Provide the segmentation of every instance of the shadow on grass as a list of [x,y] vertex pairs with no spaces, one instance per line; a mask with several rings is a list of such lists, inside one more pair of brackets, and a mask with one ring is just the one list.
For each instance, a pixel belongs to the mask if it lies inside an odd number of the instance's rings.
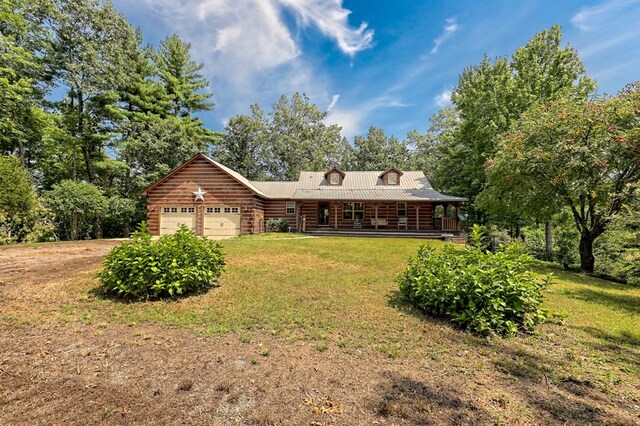
[[607,353],[609,357],[616,356],[618,360],[635,366],[640,368],[640,336],[624,331],[616,334],[608,333],[593,327],[571,327],[584,332],[597,340],[593,341],[587,341],[586,344],[599,351]]
[[[398,290],[388,294],[388,304],[403,313],[433,324],[447,324],[452,332],[439,334],[432,337],[457,352],[465,347],[491,363],[477,373],[495,393],[492,383],[498,373],[498,383],[530,408],[533,416],[532,420],[537,423],[601,424],[611,422],[624,424],[628,419],[618,408],[610,409],[611,397],[600,390],[595,383],[596,378],[575,370],[574,360],[564,354],[563,345],[571,344],[558,336],[559,342],[551,343],[535,335],[520,335],[514,338],[483,338],[459,329],[445,319],[433,317],[412,306]],[[424,424],[430,422],[424,413],[446,413],[448,423],[462,424],[473,423],[486,423],[490,421],[489,413],[464,400],[464,394],[432,383],[413,382],[405,377],[394,377],[376,410],[382,415],[404,418],[411,424]],[[594,349],[599,345],[611,345],[599,347],[605,353],[614,352],[621,360],[629,362],[637,353],[631,345],[639,343],[633,335],[611,336],[592,328],[586,331],[591,333],[597,338],[585,343],[586,349],[590,344]],[[465,383],[461,382],[459,387],[464,388]],[[452,378],[452,384],[458,379]]]
[[616,294],[604,291],[601,291],[589,288],[577,288],[575,289],[561,291],[560,293],[569,298],[575,299],[588,302],[597,303],[612,309],[627,312],[631,314],[635,314],[640,315],[640,296],[636,296],[624,294]]
[[553,272],[555,278],[563,280],[565,279],[570,280],[578,284],[602,289],[625,290],[637,290],[637,287],[627,284],[605,279],[604,278],[586,274],[578,271],[568,270],[563,268],[559,265],[551,263],[535,262],[530,269],[534,272],[543,275]]
[[175,295],[171,297],[162,297],[142,299],[138,299],[130,297],[124,297],[114,293],[106,292],[100,285],[88,291],[90,295],[98,299],[111,301],[118,303],[128,304],[163,301],[165,302],[176,301],[205,294],[214,289],[220,287],[219,283],[215,282],[215,283],[200,288],[194,291]]
[[431,379],[419,381],[395,372],[385,372],[386,383],[380,389],[380,399],[371,403],[372,409],[379,415],[388,419],[397,418],[414,425],[434,424],[487,424],[492,423],[492,416],[485,410],[477,405],[471,398],[461,394],[460,389],[449,383],[437,383]]

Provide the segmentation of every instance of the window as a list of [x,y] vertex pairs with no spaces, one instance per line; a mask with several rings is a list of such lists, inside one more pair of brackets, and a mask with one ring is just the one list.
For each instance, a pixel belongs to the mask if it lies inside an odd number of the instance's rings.
[[177,207],[172,207],[171,209],[171,213],[177,213],[178,211]]
[[239,213],[239,208],[235,207],[232,208],[232,213],[236,214]]
[[231,213],[231,208],[229,207],[225,207],[224,209],[224,213]]
[[164,208],[163,209],[163,213],[170,213],[170,208],[166,207]]
[[219,213],[221,212],[221,208],[219,207],[215,207],[214,209],[214,213]]
[[195,213],[195,208],[193,207],[189,208],[188,207],[188,212],[191,213]]
[[343,220],[362,220],[364,217],[364,203],[360,202],[354,203],[343,203]]
[[295,214],[295,202],[287,202],[286,205],[286,214],[291,215]]
[[330,175],[330,184],[333,185],[339,185],[340,183],[340,174],[337,172],[332,172]]
[[209,214],[213,213],[214,212],[213,207],[207,207],[206,209],[206,213]]
[[397,203],[397,216],[400,217],[406,217],[407,213],[407,208],[406,203],[402,202],[398,202],[400,203]]
[[387,183],[390,185],[397,185],[398,183],[398,177],[397,173],[393,172],[389,172],[387,175]]

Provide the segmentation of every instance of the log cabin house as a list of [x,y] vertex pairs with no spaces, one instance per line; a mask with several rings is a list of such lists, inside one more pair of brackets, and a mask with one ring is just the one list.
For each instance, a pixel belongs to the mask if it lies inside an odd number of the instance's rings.
[[[434,190],[425,175],[419,171],[403,171],[393,168],[383,171],[343,171],[335,167],[325,172],[301,172],[298,181],[250,181],[237,172],[201,154],[197,154],[142,192],[147,199],[147,219],[150,232],[155,235],[173,234],[184,223],[199,235],[220,238],[264,232],[266,221],[271,218],[285,218],[293,232],[324,232],[353,230],[382,233],[386,231],[420,233],[458,233],[460,225],[460,206],[466,199],[442,194]],[[437,218],[434,214],[438,208],[442,213]]]

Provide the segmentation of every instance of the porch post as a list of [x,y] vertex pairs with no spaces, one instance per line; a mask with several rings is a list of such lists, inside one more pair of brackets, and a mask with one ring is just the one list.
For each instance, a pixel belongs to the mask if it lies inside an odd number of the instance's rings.
[[378,230],[378,214],[379,204],[375,204],[374,206],[375,212],[375,230]]
[[335,228],[337,231],[338,227],[338,204],[336,203],[334,203],[334,222]]
[[418,204],[417,203],[415,207],[416,211],[416,230],[420,231],[419,230],[419,211],[421,206]]
[[460,226],[460,218],[459,220],[460,212],[460,205],[458,202],[455,206],[456,226],[457,231],[460,231],[461,227]]

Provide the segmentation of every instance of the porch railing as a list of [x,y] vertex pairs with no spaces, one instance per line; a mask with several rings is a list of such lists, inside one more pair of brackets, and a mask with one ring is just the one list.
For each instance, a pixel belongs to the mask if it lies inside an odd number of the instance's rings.
[[457,230],[457,226],[456,219],[447,217],[442,217],[441,220],[441,229],[444,231],[455,231]]

